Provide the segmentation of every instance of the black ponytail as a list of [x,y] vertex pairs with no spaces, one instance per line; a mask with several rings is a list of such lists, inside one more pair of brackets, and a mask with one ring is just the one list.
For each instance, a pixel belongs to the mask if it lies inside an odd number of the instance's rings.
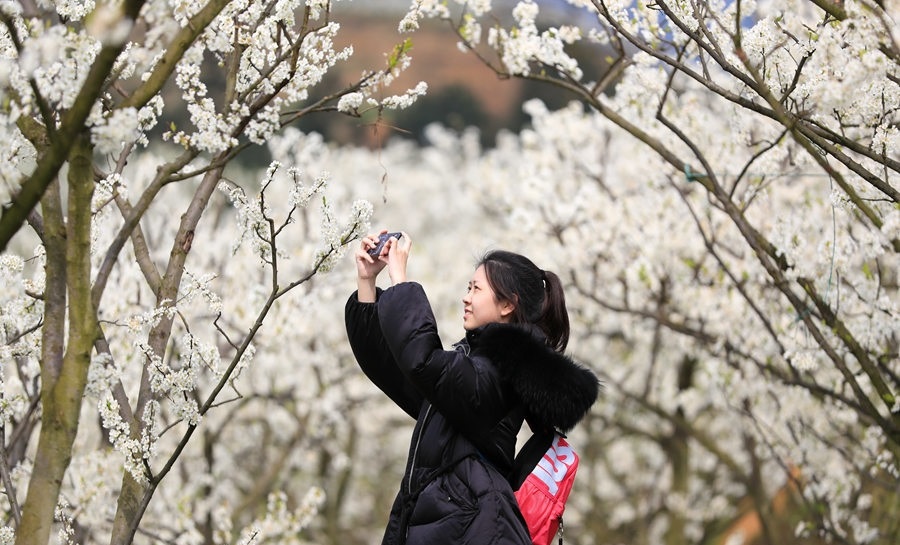
[[548,337],[548,343],[559,352],[563,352],[568,344],[570,325],[562,284],[558,276],[551,271],[542,271],[546,290],[541,316],[537,324]]
[[561,281],[555,273],[539,269],[532,261],[522,255],[506,251],[498,250],[487,253],[478,264],[484,267],[486,276],[498,300],[511,302],[516,306],[510,317],[511,323],[525,323],[537,325],[546,336],[548,345],[560,353],[566,348],[569,336],[569,321]]

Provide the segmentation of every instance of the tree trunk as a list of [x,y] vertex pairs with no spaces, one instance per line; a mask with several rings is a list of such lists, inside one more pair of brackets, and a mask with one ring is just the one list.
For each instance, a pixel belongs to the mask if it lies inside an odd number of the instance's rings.
[[[667,452],[672,468],[672,479],[671,492],[687,496],[689,487],[690,473],[689,433],[677,426],[663,444],[663,448]],[[684,515],[679,512],[669,511],[669,526],[664,537],[666,545],[681,545],[688,542],[685,534],[686,522]],[[678,383],[678,391],[682,392],[691,388],[697,361],[691,358],[685,358],[682,362],[679,370]],[[678,408],[676,412],[679,419],[684,417],[682,409]]]
[[[16,533],[16,545],[46,545],[49,540],[62,481],[71,460],[73,443],[78,429],[79,417],[96,331],[94,311],[90,301],[90,246],[91,200],[93,191],[92,150],[88,135],[80,135],[73,144],[69,164],[68,187],[68,220],[63,237],[61,208],[56,190],[44,200],[48,252],[47,256],[46,317],[42,338],[46,342],[42,354],[41,428],[33,469],[23,510],[22,524]],[[68,294],[68,342],[61,360],[58,355],[63,353],[63,314]]]

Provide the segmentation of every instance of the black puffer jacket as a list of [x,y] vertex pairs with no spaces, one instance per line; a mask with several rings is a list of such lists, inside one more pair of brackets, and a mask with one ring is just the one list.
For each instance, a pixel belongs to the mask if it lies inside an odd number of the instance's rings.
[[492,324],[471,332],[452,351],[443,350],[432,311],[421,285],[409,281],[378,292],[378,303],[359,303],[354,292],[345,306],[346,329],[354,353],[365,375],[416,421],[405,474],[388,522],[382,544],[438,545],[445,544],[532,544],[507,478],[513,464],[517,434],[526,416],[532,425],[552,427],[565,431],[571,428],[586,414],[598,395],[598,380],[592,372],[546,346],[539,334],[518,326]]

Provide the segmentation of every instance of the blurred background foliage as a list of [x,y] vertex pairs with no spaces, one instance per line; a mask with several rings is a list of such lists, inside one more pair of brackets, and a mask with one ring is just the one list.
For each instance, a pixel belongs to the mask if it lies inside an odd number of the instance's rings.
[[[491,149],[500,131],[518,132],[528,125],[529,116],[522,109],[523,103],[535,98],[542,100],[550,110],[558,109],[573,100],[572,92],[550,84],[515,78],[500,78],[470,52],[463,53],[452,46],[459,40],[444,21],[423,20],[421,27],[410,35],[398,33],[397,23],[408,2],[387,2],[376,11],[368,3],[338,2],[333,17],[342,27],[335,44],[339,48],[353,44],[354,52],[351,58],[328,72],[322,84],[315,87],[311,101],[334,92],[365,70],[387,63],[387,53],[408,36],[411,40],[413,64],[396,79],[384,95],[399,93],[421,81],[428,82],[428,92],[408,109],[383,113],[369,112],[358,118],[331,115],[327,112],[314,113],[303,117],[296,125],[302,131],[319,133],[331,144],[361,146],[376,150],[393,137],[425,144],[425,127],[435,122],[458,133],[469,127],[478,129],[482,148]],[[587,80],[599,81],[608,69],[611,56],[599,46],[580,43],[570,46],[569,53],[578,60]],[[236,159],[238,163],[250,168],[265,168],[272,158],[263,146],[253,146]],[[219,60],[208,56],[204,61],[204,80],[213,95],[225,87],[221,71],[212,68]],[[542,16],[548,25],[572,9],[566,3],[541,1]],[[173,128],[190,125],[188,112],[182,107],[180,111],[173,111],[169,124],[157,126],[154,132],[160,134]],[[177,95],[181,92],[171,81],[163,94]],[[183,104],[180,100],[167,100],[166,104]]]

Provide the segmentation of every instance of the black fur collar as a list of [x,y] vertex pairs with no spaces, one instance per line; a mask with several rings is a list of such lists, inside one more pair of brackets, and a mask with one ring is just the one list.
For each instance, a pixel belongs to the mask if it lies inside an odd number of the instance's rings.
[[592,371],[565,355],[555,351],[544,343],[544,336],[537,328],[497,323],[488,325],[467,333],[466,338],[473,353],[482,354],[492,361],[500,371],[502,377],[524,404],[531,427],[552,428],[567,433],[584,417],[598,397],[601,385],[597,377]]

